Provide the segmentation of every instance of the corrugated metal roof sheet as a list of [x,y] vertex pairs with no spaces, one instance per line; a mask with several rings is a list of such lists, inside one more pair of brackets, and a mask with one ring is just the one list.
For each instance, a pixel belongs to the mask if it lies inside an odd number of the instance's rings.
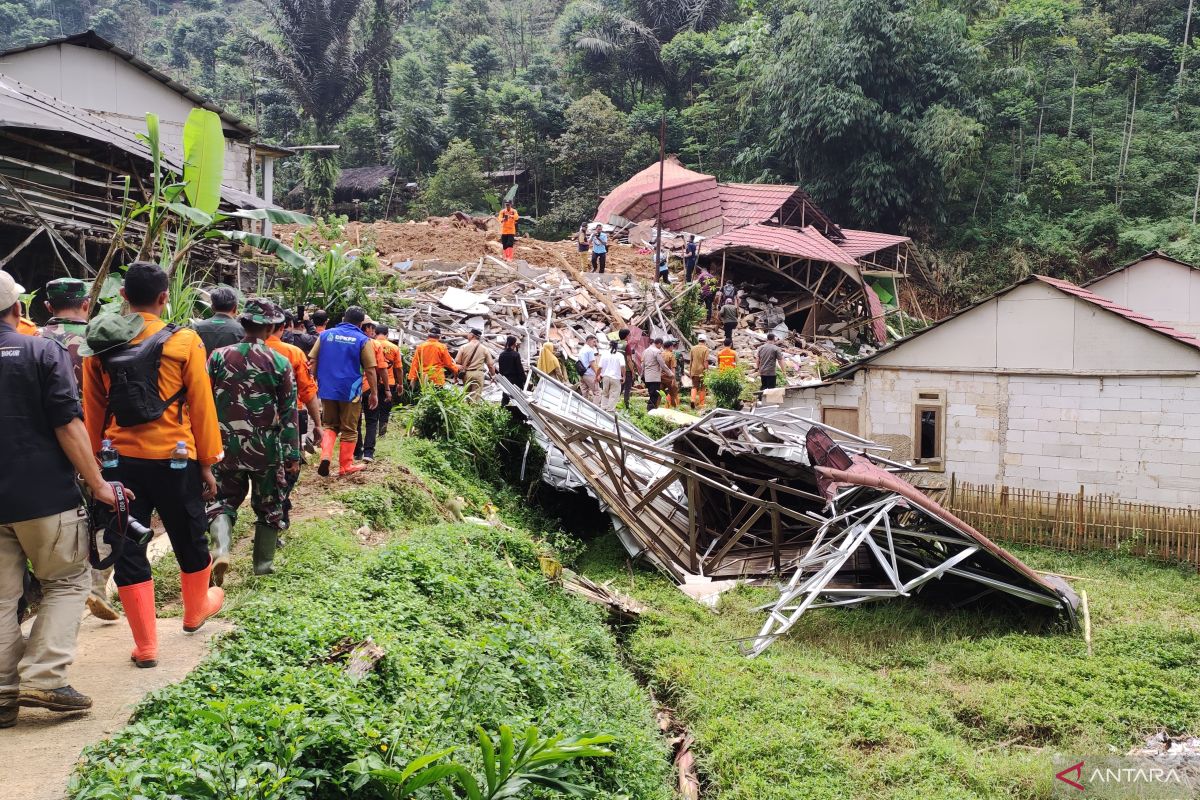
[[856,259],[902,243],[907,243],[911,241],[910,237],[842,228],[841,231],[845,238],[838,246],[849,255]]
[[[135,132],[115,124],[96,114],[68,104],[25,85],[8,76],[0,74],[0,128],[23,128],[62,132],[98,141],[121,150],[146,161],[151,161],[151,154],[147,145],[138,139]],[[262,200],[244,192],[222,185],[222,199],[238,208],[267,208]],[[164,143],[161,147],[163,165],[177,173],[182,173],[183,155],[178,149]]]
[[729,249],[749,249],[816,260],[853,268],[857,267],[856,262],[836,245],[826,239],[811,225],[801,230],[761,224],[754,224],[737,228],[724,234],[706,239],[701,246],[701,253],[710,254]]
[[205,109],[215,112],[228,124],[246,136],[252,136],[257,132],[248,123],[144,61],[91,30],[80,33],[33,43],[0,52],[0,58],[38,49],[60,45],[76,46],[95,50],[112,52],[116,56]]
[[1137,324],[1200,350],[1200,338],[1183,332],[1152,318],[1117,304],[1110,300],[1069,282],[1040,275],[1035,275],[1037,280],[1094,305],[1121,316]]

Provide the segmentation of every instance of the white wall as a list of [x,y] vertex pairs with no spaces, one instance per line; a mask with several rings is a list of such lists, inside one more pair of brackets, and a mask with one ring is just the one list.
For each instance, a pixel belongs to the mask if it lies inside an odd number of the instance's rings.
[[1133,376],[1117,377],[1037,375],[985,372],[952,372],[866,368],[856,373],[850,383],[788,392],[785,405],[859,407],[860,434],[893,448],[892,457],[905,461],[912,456],[913,408],[919,390],[942,390],[946,398],[945,473],[918,474],[916,484],[944,485],[954,473],[959,481],[1074,493],[1082,486],[1087,494],[1111,494],[1129,500],[1176,507],[1200,504],[1200,378],[1193,376]]
[[1088,289],[1121,305],[1165,323],[1181,331],[1200,335],[1200,270],[1157,257],[1150,257],[1088,286]]
[[[110,52],[72,45],[61,44],[17,53],[0,60],[0,72],[64,102],[99,114],[115,124],[137,133],[145,133],[145,114],[154,113],[159,116],[161,141],[181,151],[183,126],[189,113],[197,104]],[[251,154],[248,144],[226,138],[225,185],[253,194],[247,169]]]
[[1194,371],[1200,368],[1200,350],[1172,340],[1120,316],[1036,280],[1017,287],[873,359],[876,365],[907,368],[1077,372],[1121,374],[1151,372]]

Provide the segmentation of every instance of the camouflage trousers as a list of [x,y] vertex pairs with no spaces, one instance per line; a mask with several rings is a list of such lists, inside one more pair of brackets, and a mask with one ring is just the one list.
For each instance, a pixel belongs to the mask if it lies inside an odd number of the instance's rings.
[[251,496],[251,505],[256,515],[257,522],[279,529],[286,529],[285,502],[289,487],[284,469],[282,465],[259,470],[231,469],[219,462],[212,467],[217,484],[217,501],[220,507],[219,513],[227,515],[236,520],[238,509],[249,493]]

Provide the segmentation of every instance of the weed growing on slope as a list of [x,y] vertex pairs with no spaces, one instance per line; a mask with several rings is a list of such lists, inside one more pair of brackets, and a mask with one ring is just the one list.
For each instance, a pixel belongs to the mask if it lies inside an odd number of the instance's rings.
[[1124,752],[1161,727],[1174,734],[1200,732],[1200,699],[1192,689],[1200,682],[1200,580],[1193,572],[1110,555],[1073,555],[1029,548],[1011,548],[1032,567],[1089,578],[1096,655],[1087,659],[1081,636],[1028,626],[1020,616],[984,610],[940,610],[913,600],[811,613],[756,660],[740,656],[735,641],[758,632],[763,616],[755,607],[771,598],[767,590],[742,588],[724,596],[716,614],[692,602],[661,576],[639,570],[631,588],[623,552],[611,538],[592,544],[580,567],[591,578],[632,592],[652,607],[626,642],[632,663],[676,708],[696,738],[696,751],[710,792],[723,800],[923,799],[1039,798],[1053,796],[1052,754]]
[[[476,724],[494,730],[503,724],[574,735],[587,732],[613,734],[614,757],[583,764],[580,782],[598,785],[605,797],[665,798],[666,759],[643,693],[621,666],[600,612],[547,586],[537,571],[537,546],[525,532],[465,525],[422,527],[376,551],[363,551],[329,521],[297,524],[274,577],[260,580],[233,613],[239,626],[185,682],[162,690],[139,709],[134,723],[112,739],[90,748],[70,790],[74,798],[142,796],[149,798],[187,797],[340,798],[349,795],[355,776],[345,768],[368,753],[392,752],[397,763],[452,746],[468,758]],[[372,637],[388,653],[374,672],[359,681],[325,658],[337,642]],[[241,786],[231,793],[220,787]]]

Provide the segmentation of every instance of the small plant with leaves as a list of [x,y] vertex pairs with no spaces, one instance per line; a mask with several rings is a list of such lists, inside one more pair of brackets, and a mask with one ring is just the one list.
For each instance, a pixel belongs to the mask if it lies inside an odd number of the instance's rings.
[[673,309],[672,318],[681,333],[690,344],[693,340],[694,327],[705,317],[706,312],[705,307],[700,297],[699,285],[694,283],[681,295],[674,300],[672,304]]
[[454,752],[454,747],[412,760],[403,770],[394,768],[373,754],[351,764],[349,770],[358,774],[363,786],[370,781],[392,800],[405,800],[427,786],[437,785],[446,798],[458,797],[448,784],[455,783],[468,800],[498,800],[516,797],[527,787],[538,787],[572,797],[593,797],[598,790],[578,783],[574,762],[587,758],[610,757],[614,754],[604,746],[612,742],[611,735],[542,738],[536,726],[529,726],[519,740],[508,725],[501,725],[496,738],[477,725],[476,732],[484,774],[481,781],[463,763],[447,760]]
[[729,409],[739,408],[742,395],[746,388],[745,368],[741,366],[731,366],[709,371],[704,378],[707,389],[711,392],[718,407]]

